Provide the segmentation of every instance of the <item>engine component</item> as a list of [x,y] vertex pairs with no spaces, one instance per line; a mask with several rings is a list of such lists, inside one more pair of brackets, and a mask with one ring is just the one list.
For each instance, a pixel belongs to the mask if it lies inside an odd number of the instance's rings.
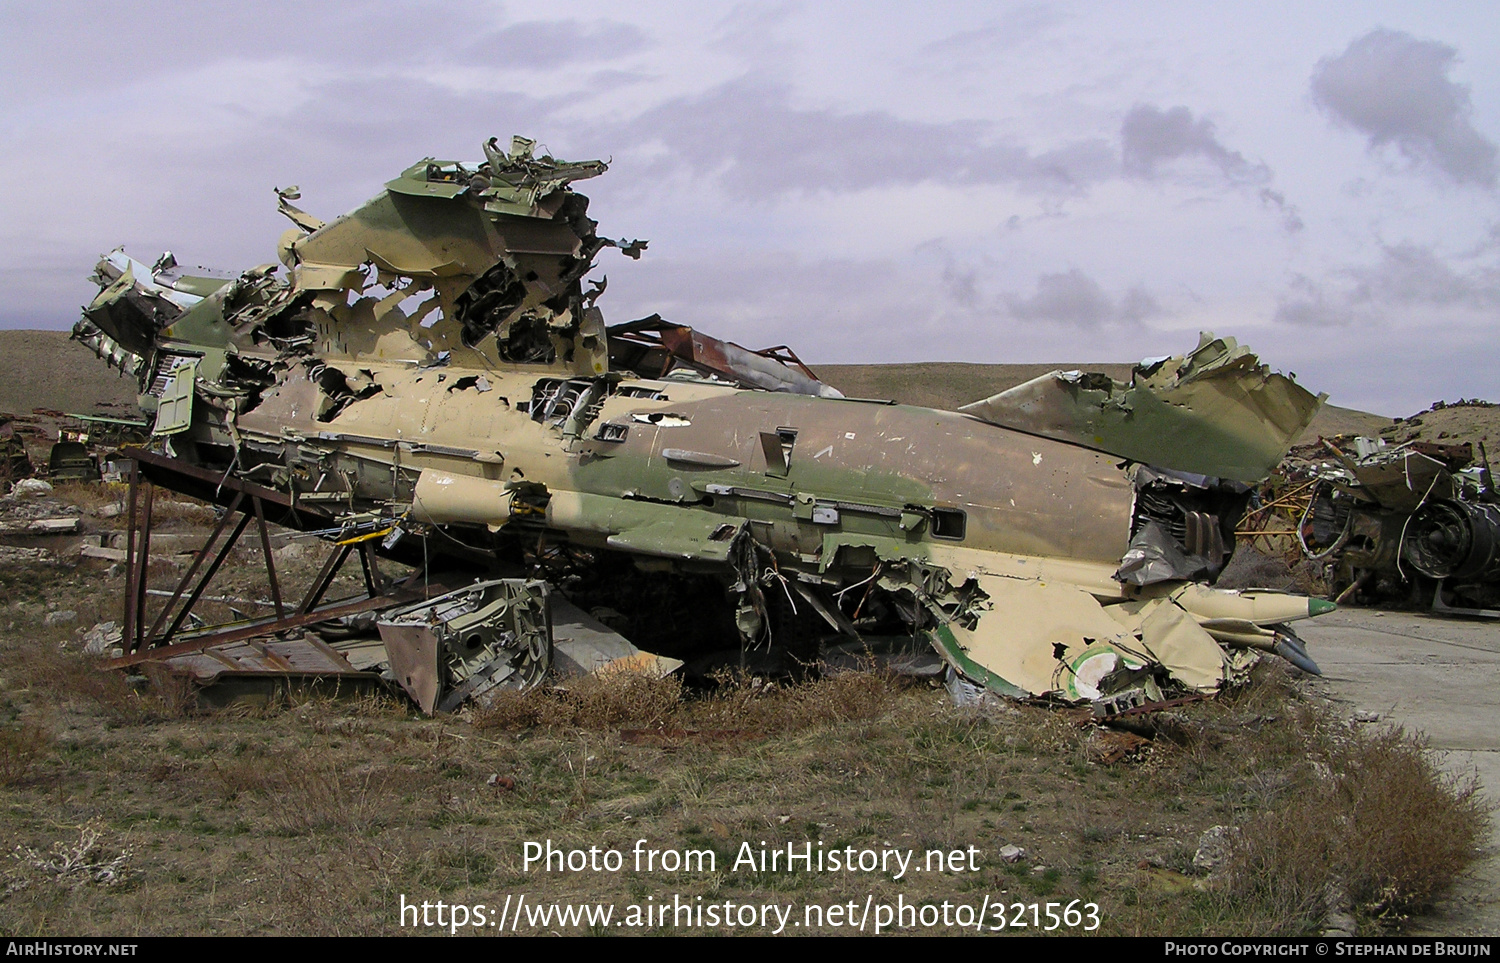
[[1500,575],[1500,505],[1449,500],[1437,500],[1429,503],[1411,516],[1402,549],[1402,558],[1420,573],[1429,577],[1471,579]]

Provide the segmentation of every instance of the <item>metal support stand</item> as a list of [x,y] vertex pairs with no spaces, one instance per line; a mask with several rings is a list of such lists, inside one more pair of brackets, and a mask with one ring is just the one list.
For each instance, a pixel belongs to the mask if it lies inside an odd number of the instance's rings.
[[1487,609],[1479,609],[1450,606],[1444,602],[1442,595],[1444,579],[1437,579],[1434,589],[1431,610],[1435,614],[1452,616],[1494,620],[1500,618],[1500,611]]
[[[266,504],[281,508],[283,516],[296,514],[292,498],[286,494],[229,476],[219,478],[203,470],[158,454],[132,449],[122,454],[131,460],[127,546],[127,583],[124,604],[123,655],[105,663],[105,668],[119,668],[277,633],[331,619],[421,599],[450,590],[443,584],[424,585],[415,579],[396,586],[378,570],[372,542],[363,538],[338,544],[293,612],[287,611],[272,552]],[[163,486],[197,495],[212,480],[215,499],[229,494],[229,501],[210,536],[153,621],[146,629],[154,477]],[[256,521],[275,617],[217,627],[183,641],[173,641],[252,520]],[[319,608],[321,601],[352,552],[358,549],[366,591],[364,598],[347,599]],[[219,541],[233,519],[234,524],[226,540]]]

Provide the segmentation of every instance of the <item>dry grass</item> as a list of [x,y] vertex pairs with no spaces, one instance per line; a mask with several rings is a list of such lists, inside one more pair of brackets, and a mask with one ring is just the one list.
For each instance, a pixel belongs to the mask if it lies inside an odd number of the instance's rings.
[[748,729],[768,733],[790,732],[874,718],[892,710],[901,694],[909,687],[906,680],[881,672],[851,672],[814,679],[797,685],[763,684],[753,678],[725,677],[713,691],[682,706],[679,724],[686,728]]
[[[1110,933],[1306,933],[1318,927],[1330,882],[1342,881],[1368,926],[1428,901],[1467,860],[1481,815],[1469,790],[1437,777],[1420,748],[1402,735],[1336,727],[1274,668],[1230,698],[1183,707],[1144,748],[1110,766],[1098,761],[1099,732],[1054,710],[1026,705],[988,714],[954,710],[937,689],[861,672],[785,686],[730,679],[710,693],[682,695],[675,681],[624,677],[588,680],[505,699],[474,721],[417,718],[391,698],[311,699],[275,707],[80,729],[79,699],[28,701],[21,710],[72,727],[45,762],[50,790],[32,780],[15,783],[1,826],[40,853],[56,836],[57,821],[93,821],[131,837],[139,885],[118,899],[93,889],[32,888],[0,901],[0,927],[12,932],[117,931],[142,919],[146,933],[196,932],[210,916],[216,933],[394,933],[392,904],[403,891],[477,902],[523,889],[535,897],[626,902],[669,889],[737,900],[829,901],[865,898],[941,901],[970,893],[1017,901],[1062,897],[1099,902]],[[796,842],[811,839],[858,847],[978,848],[986,855],[976,875],[927,874],[898,883],[882,878],[727,871],[739,841]],[[564,846],[693,845],[721,854],[716,875],[535,876],[519,871],[521,843],[545,838]],[[1239,827],[1242,844],[1226,877],[1201,892],[1192,859],[1199,834],[1214,823]],[[1025,847],[1026,858],[1011,865],[995,855],[1007,843]],[[632,730],[660,733],[662,739],[626,739]]]
[[[53,496],[77,507],[88,517],[90,527],[123,529],[128,525],[129,485],[125,482],[92,482],[66,480],[53,482]],[[215,517],[213,509],[204,503],[159,487],[154,490],[152,514],[154,527],[159,526],[166,530],[179,530],[198,525],[211,524]]]
[[682,690],[681,683],[676,677],[658,678],[632,673],[613,673],[568,680],[567,684],[535,688],[525,692],[501,691],[489,707],[476,711],[474,721],[477,728],[515,730],[537,727],[554,728],[576,727],[589,729],[658,727],[677,710]]
[[377,769],[367,768],[351,771],[337,758],[306,758],[298,765],[287,766],[278,772],[270,795],[272,822],[278,832],[289,835],[329,831],[343,833],[362,834],[374,825],[386,808],[386,775]]
[[127,504],[128,484],[75,481],[52,481],[54,496],[79,508],[87,515],[95,515],[110,506],[122,507]]
[[44,642],[38,645],[9,647],[0,651],[0,670],[13,688],[28,690],[36,699],[59,706],[74,704],[100,713],[113,725],[137,725],[181,717],[192,709],[193,702],[191,689],[181,678],[162,671],[153,671],[144,686],[133,684],[123,673],[102,671],[96,659],[85,657]]
[[474,714],[476,727],[514,730],[538,727],[595,730],[713,730],[771,734],[870,718],[889,711],[906,683],[897,677],[871,672],[839,674],[795,685],[768,683],[758,678],[724,675],[714,689],[705,693],[685,693],[677,677],[656,678],[631,672],[595,675],[521,693],[503,692],[491,706]]

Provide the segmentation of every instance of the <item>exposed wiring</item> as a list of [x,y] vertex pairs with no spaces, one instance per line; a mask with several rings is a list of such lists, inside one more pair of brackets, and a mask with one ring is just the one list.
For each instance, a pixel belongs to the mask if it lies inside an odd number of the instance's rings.
[[[1396,561],[1397,572],[1403,579],[1407,578],[1401,564],[1408,527],[1413,516],[1419,512],[1431,494],[1438,480],[1442,477],[1443,473],[1438,471],[1433,477],[1427,489],[1418,504],[1408,516],[1403,523],[1400,537],[1397,544]],[[1403,458],[1403,472],[1406,476],[1408,490],[1411,490],[1409,467],[1410,452]]]
[[1314,561],[1318,561],[1328,557],[1340,549],[1348,539],[1352,527],[1353,511],[1349,512],[1346,517],[1344,527],[1340,534],[1328,548],[1318,553],[1313,552],[1307,544],[1303,532],[1317,498],[1317,489],[1315,486],[1300,517],[1296,530],[1296,536],[1306,558]]

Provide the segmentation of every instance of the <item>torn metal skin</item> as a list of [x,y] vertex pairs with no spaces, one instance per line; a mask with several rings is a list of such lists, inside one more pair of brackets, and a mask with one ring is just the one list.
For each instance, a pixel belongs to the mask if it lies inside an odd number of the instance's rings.
[[478,165],[426,159],[406,170],[363,207],[326,223],[293,205],[294,187],[276,193],[293,226],[279,244],[279,261],[226,280],[185,274],[165,259],[152,269],[115,251],[98,265],[100,291],[74,332],[107,362],[138,377],[142,408],[156,417],[154,444],[184,462],[276,488],[354,531],[388,530],[383,554],[493,580],[387,618],[381,628],[394,671],[425,709],[451,706],[477,676],[511,686],[535,682],[540,642],[486,620],[482,666],[458,658],[468,618],[520,609],[515,579],[547,583],[545,597],[570,606],[579,670],[622,661],[705,673],[722,664],[793,669],[832,653],[934,651],[953,676],[1004,694],[1128,706],[1176,692],[1210,692],[1239,677],[1259,652],[1307,654],[1284,624],[1320,611],[1305,597],[1207,588],[1228,559],[1250,482],[1262,479],[1320,402],[1228,339],[1207,336],[1189,355],[1139,367],[1131,386],[1063,372],[953,412],[842,398],[784,347],[755,352],[654,317],[609,328],[584,278],[605,246],[637,257],[645,243],[601,239],[573,182],[605,172],[604,162],[558,162],[517,137],[505,152],[491,139]]
[[1144,361],[1136,366],[1128,386],[1103,375],[1072,371],[1051,373],[959,409],[993,423],[1106,451],[1134,461],[1243,482],[1255,482],[1267,477],[1328,396],[1314,396],[1283,375],[1272,372],[1252,353],[1231,338],[1217,338],[1205,332],[1196,349],[1184,356]]

